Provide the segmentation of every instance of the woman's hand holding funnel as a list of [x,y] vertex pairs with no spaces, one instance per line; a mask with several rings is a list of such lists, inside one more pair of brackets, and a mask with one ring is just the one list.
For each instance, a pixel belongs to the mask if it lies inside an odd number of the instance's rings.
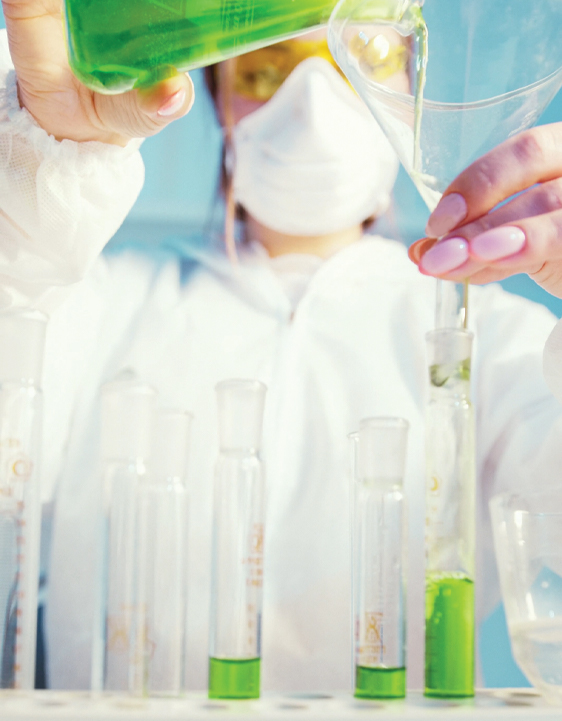
[[29,111],[41,127],[59,140],[98,141],[125,146],[130,139],[154,135],[175,119],[185,115],[191,107],[194,95],[192,82],[186,74],[179,74],[167,79],[148,89],[136,90],[120,95],[103,95],[93,92],[80,83],[70,70],[67,58],[61,0],[2,0],[12,59],[16,70],[20,104]]
[[[468,278],[474,285],[500,280],[516,273],[526,273],[551,294],[562,298],[562,122],[533,128],[509,139],[476,161],[458,176],[447,189],[429,220],[426,230],[428,236],[410,247],[410,256],[423,273],[449,280],[459,281]],[[504,205],[496,206],[510,198]]]

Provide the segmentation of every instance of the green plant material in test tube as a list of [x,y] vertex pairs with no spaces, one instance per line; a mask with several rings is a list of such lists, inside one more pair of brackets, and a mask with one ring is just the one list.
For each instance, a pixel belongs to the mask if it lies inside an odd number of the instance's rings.
[[468,358],[456,363],[435,364],[430,367],[430,376],[431,384],[436,387],[443,387],[450,380],[455,381],[457,380],[466,382],[470,380],[471,360],[472,359]]
[[209,673],[209,698],[216,699],[247,699],[260,698],[260,658],[236,660],[232,659],[210,658]]
[[374,699],[391,699],[404,698],[406,694],[406,672],[405,668],[393,668],[356,666],[355,698]]
[[425,695],[437,697],[469,697],[474,695],[474,582],[463,573],[447,573],[433,572],[426,575],[425,687]]

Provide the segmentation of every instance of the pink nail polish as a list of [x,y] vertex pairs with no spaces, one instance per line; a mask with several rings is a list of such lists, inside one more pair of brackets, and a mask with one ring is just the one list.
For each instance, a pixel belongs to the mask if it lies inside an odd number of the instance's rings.
[[423,255],[420,264],[420,269],[430,275],[442,275],[462,265],[469,258],[468,242],[461,238],[452,238],[447,240],[436,243],[432,248]]
[[158,111],[158,116],[167,117],[176,114],[182,107],[185,101],[186,93],[184,89],[180,89],[166,101],[166,102]]
[[508,257],[518,252],[525,246],[526,240],[525,234],[520,228],[512,226],[502,226],[484,232],[474,237],[470,242],[470,253],[477,259],[487,261],[493,261]]
[[431,215],[426,227],[426,234],[431,237],[441,237],[450,231],[460,223],[467,215],[468,210],[466,202],[461,194],[456,193],[452,193],[443,197]]

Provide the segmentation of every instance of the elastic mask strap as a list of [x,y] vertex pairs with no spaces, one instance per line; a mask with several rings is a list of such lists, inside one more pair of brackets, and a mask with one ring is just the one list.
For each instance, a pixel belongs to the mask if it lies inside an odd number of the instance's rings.
[[239,260],[235,240],[235,228],[236,206],[233,188],[233,175],[235,159],[234,154],[233,136],[234,120],[232,105],[232,99],[234,84],[236,62],[233,58],[220,63],[218,76],[220,97],[222,106],[221,108],[223,120],[223,159],[225,174],[225,215],[224,238],[226,252],[229,259],[233,265],[239,265]]

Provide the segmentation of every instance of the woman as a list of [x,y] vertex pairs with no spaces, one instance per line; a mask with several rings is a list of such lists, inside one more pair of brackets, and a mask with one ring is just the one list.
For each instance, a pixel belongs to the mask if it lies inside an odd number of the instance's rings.
[[[100,250],[123,219],[143,181],[135,137],[150,134],[186,111],[191,101],[189,81],[180,76],[145,94],[131,93],[122,98],[101,98],[81,87],[68,71],[58,20],[59,2],[51,0],[47,16],[40,0],[3,1],[19,91],[19,104],[14,74],[4,71],[0,132],[5,140],[0,172],[2,207],[2,304],[53,308],[46,353],[44,471],[45,493],[57,499],[48,606],[49,669],[51,686],[77,688],[89,686],[94,569],[95,507],[99,490],[95,465],[99,386],[127,366],[158,388],[163,405],[186,406],[196,413],[191,480],[190,686],[204,689],[206,680],[212,470],[216,432],[213,385],[226,377],[256,377],[269,386],[264,434],[268,476],[263,683],[264,689],[331,690],[350,686],[349,582],[346,469],[346,436],[365,415],[401,415],[411,420],[407,489],[413,513],[410,526],[408,634],[410,686],[421,686],[423,659],[423,426],[425,378],[424,332],[433,326],[434,282],[416,272],[398,243],[362,236],[362,222],[378,210],[393,174],[388,168],[370,196],[342,221],[339,194],[347,185],[318,182],[326,217],[304,212],[289,183],[275,183],[302,158],[296,151],[255,185],[268,145],[306,149],[312,179],[362,165],[363,158],[333,151],[334,115],[360,129],[367,118],[343,80],[327,62],[311,58],[291,72],[278,94],[253,114],[235,116],[236,98],[231,99],[233,137],[237,151],[233,192],[248,214],[247,235],[237,268],[204,240],[199,250],[177,252],[170,243],[156,258],[129,252],[97,260]],[[487,497],[499,489],[555,479],[562,453],[557,442],[562,415],[540,378],[541,352],[554,320],[545,310],[491,288],[473,294],[472,314],[477,343],[473,390],[478,407],[479,561],[480,613],[495,601],[493,562],[487,520]],[[368,151],[381,155],[370,167],[378,171],[388,157],[382,141]],[[279,143],[279,133],[288,130],[290,143]],[[358,178],[344,172],[352,188]]]

